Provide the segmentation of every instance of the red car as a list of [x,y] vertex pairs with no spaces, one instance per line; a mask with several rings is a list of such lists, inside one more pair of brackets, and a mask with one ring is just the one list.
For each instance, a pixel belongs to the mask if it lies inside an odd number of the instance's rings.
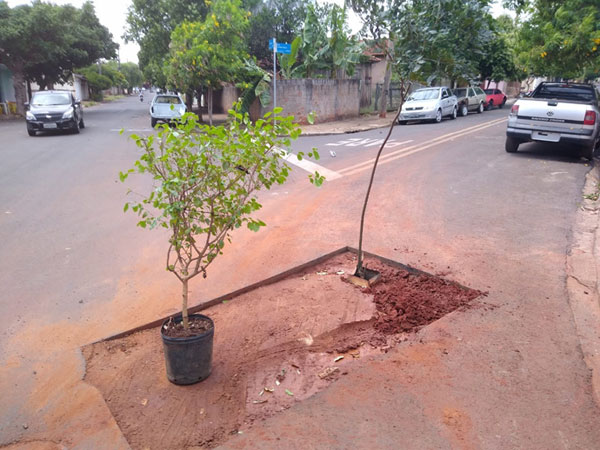
[[501,90],[497,89],[485,89],[486,97],[486,106],[487,110],[491,110],[495,106],[502,108],[506,102],[507,98],[505,94]]

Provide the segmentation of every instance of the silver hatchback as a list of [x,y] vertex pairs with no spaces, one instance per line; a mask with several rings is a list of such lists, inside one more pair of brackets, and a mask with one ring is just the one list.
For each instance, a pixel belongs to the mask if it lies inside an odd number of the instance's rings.
[[399,124],[405,124],[409,121],[416,120],[432,120],[437,123],[442,122],[442,117],[447,116],[456,120],[458,110],[457,99],[450,89],[446,87],[431,87],[417,90],[411,94],[404,103],[398,121]]

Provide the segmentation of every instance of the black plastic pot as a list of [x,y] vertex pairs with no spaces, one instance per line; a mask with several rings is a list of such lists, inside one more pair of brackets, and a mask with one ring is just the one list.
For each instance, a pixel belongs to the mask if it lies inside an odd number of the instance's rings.
[[[209,317],[199,314],[193,314],[188,317],[198,317],[210,321],[212,328],[204,333],[196,336],[178,338],[166,336],[163,333],[164,326],[170,319],[164,322],[161,328],[161,334],[165,358],[167,377],[173,384],[184,385],[193,384],[201,381],[207,378],[211,374],[211,369],[214,329],[214,323]],[[177,323],[182,321],[181,316],[172,319]]]

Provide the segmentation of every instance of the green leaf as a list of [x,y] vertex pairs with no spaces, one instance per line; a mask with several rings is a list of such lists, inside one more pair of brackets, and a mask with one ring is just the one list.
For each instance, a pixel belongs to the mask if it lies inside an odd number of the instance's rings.
[[129,208],[129,203],[125,203],[123,210],[124,212],[128,212],[127,211]]
[[316,115],[314,111],[311,111],[307,116],[307,120],[310,125],[314,124],[315,119]]

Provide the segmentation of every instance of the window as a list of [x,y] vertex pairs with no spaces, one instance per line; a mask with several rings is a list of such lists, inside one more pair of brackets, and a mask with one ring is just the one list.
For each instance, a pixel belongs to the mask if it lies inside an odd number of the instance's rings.
[[469,88],[469,96],[474,96],[476,95],[474,90],[473,88]]
[[409,98],[408,100],[426,100],[437,99],[439,96],[440,92],[439,88],[435,88],[431,89],[423,89],[415,91]]
[[173,96],[159,96],[155,98],[155,103],[162,104],[174,104],[176,105],[181,103],[179,97]]
[[31,103],[34,105],[46,106],[57,105],[67,105],[72,103],[72,95],[66,92],[64,93],[55,93],[39,92],[34,94]]

